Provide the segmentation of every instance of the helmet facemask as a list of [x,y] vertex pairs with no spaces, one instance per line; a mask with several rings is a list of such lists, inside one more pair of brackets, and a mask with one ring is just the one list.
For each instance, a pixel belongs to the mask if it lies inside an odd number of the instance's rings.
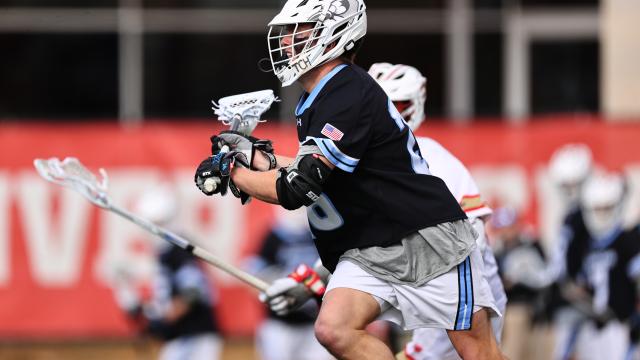
[[426,86],[427,80],[416,68],[406,65],[399,64],[395,65],[387,63],[377,63],[370,66],[369,73],[383,89],[387,94],[400,114],[405,120],[412,130],[416,130],[424,120],[425,114],[425,106],[427,95]]
[[570,143],[564,145],[555,151],[551,157],[549,164],[549,173],[554,185],[556,185],[564,202],[572,206],[579,201],[580,192],[583,185],[587,178],[592,174],[593,162],[592,153],[590,149],[587,145],[579,143]]
[[343,0],[345,6],[336,6],[340,1],[313,0],[297,5],[290,0],[283,9],[271,22],[268,37],[269,52],[273,70],[284,86],[290,85],[308,71],[336,58],[354,47],[355,42],[364,36],[366,32],[366,20],[365,7],[361,0]]
[[587,180],[583,186],[581,193],[581,205],[586,228],[594,239],[599,240],[616,229],[622,226],[623,217],[624,201],[626,190],[626,184],[623,177],[617,174],[600,173],[593,176]]
[[397,100],[393,101],[394,106],[398,109],[399,112],[413,131],[417,130],[423,121],[425,116],[424,108],[426,100],[426,87],[424,84],[416,96],[406,100]]
[[317,24],[311,23],[297,23],[295,24],[271,26],[268,37],[271,61],[274,73],[283,83],[296,81],[291,79],[297,74],[301,74],[307,71],[312,67],[309,56],[319,46],[318,37],[318,28]]

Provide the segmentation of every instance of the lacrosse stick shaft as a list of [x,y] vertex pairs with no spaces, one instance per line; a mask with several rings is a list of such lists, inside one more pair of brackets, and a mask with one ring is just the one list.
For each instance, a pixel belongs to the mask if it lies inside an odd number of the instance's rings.
[[101,182],[75,158],[65,158],[63,162],[56,158],[45,159],[34,159],[34,165],[39,174],[46,180],[58,185],[67,187],[79,193],[89,201],[100,208],[111,211],[132,222],[153,234],[189,252],[242,281],[260,290],[264,291],[269,285],[265,282],[252,275],[230,265],[203,249],[192,244],[187,240],[169,231],[112,204],[107,195],[107,172],[100,168],[102,178]]
[[202,248],[192,244],[187,240],[178,235],[124,210],[116,206],[112,205],[107,209],[132,222],[153,234],[189,252],[210,264],[234,277],[259,290],[264,291],[268,288],[269,284],[258,278],[227,263],[206,250]]

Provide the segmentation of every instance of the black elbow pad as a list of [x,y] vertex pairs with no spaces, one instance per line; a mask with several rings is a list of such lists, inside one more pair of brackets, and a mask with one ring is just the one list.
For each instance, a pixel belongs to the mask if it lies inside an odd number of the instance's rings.
[[308,206],[317,201],[322,192],[322,186],[326,181],[331,171],[317,156],[311,155],[306,155],[292,167],[279,169],[280,175],[276,182],[276,189],[279,203],[287,210],[293,210],[303,206]]

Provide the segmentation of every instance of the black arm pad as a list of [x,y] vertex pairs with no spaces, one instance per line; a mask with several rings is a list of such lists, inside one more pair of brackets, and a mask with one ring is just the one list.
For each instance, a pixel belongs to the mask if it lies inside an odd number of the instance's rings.
[[311,155],[304,155],[297,164],[291,167],[279,169],[280,175],[276,182],[276,188],[279,204],[288,210],[293,210],[303,206],[308,206],[314,203],[322,193],[322,186],[326,181],[331,171],[331,169],[320,160],[317,156]]

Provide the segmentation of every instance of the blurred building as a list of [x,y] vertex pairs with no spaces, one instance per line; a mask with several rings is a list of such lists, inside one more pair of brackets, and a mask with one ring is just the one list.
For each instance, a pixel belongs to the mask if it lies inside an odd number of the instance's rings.
[[[89,0],[1,0],[0,6],[0,69],[0,119],[98,119],[132,121],[173,118],[210,118],[209,101],[229,94],[264,88],[280,89],[276,77],[258,69],[270,65],[259,61],[268,56],[266,46],[266,25],[282,0]],[[369,32],[358,61],[365,68],[378,60],[412,64],[429,78],[428,116],[463,121],[476,117],[517,122],[531,115],[553,113],[605,113],[614,116],[631,116],[640,114],[638,102],[640,78],[636,64],[640,61],[639,29],[633,26],[640,9],[638,2],[617,0],[368,0]],[[295,86],[280,90],[285,101],[273,108],[268,118],[290,121],[291,103],[296,101],[298,90]]]

